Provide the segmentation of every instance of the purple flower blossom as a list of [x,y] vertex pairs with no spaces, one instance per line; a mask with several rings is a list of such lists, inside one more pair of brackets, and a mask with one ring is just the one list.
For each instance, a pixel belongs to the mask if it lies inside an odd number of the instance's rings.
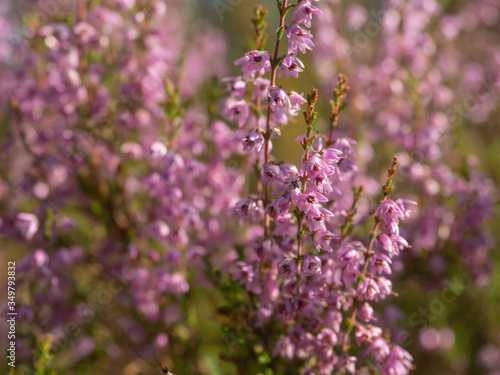
[[302,23],[306,26],[310,28],[311,26],[312,14],[323,14],[323,12],[315,6],[311,5],[309,0],[307,0],[298,3],[294,10],[292,15],[292,19],[296,18],[298,23]]
[[383,254],[376,254],[370,258],[370,263],[373,268],[377,274],[383,274],[381,273],[391,274],[392,272],[390,266],[392,262],[390,258],[387,255]]
[[150,157],[154,160],[159,159],[166,155],[167,153],[167,147],[161,142],[156,142],[152,143],[149,149],[149,153]]
[[256,100],[258,99],[262,102],[268,98],[268,94],[270,85],[270,80],[265,78],[259,77],[257,77],[254,81],[254,87],[252,93],[252,100]]
[[326,149],[322,149],[322,150],[318,152],[318,155],[329,164],[335,164],[339,162],[344,154],[344,152],[343,152],[338,149],[334,148],[328,148]]
[[368,323],[373,319],[373,315],[374,311],[372,307],[372,306],[367,303],[363,303],[360,308],[358,313],[358,317],[363,321],[367,323]]
[[300,59],[293,55],[288,55],[283,58],[280,64],[278,75],[280,79],[284,72],[286,80],[291,76],[298,78],[298,73],[303,71],[304,65]]
[[310,254],[305,254],[302,260],[301,267],[301,273],[305,276],[309,276],[321,274],[321,262],[320,258],[314,255]]
[[264,139],[260,131],[253,130],[248,133],[245,136],[242,140],[243,148],[244,151],[259,152],[262,148],[264,144]]
[[286,33],[288,40],[289,44],[288,49],[288,54],[297,54],[298,50],[305,54],[307,50],[313,50],[314,44],[311,39],[314,38],[309,31],[303,28],[299,24],[302,22],[298,21],[293,21],[287,28]]
[[367,277],[361,282],[359,292],[360,298],[364,297],[365,298],[369,300],[373,300],[374,299],[380,294],[380,290],[379,286],[375,280],[369,277]]
[[390,233],[395,233],[395,234],[399,233],[398,228],[399,219],[404,220],[405,216],[403,210],[401,210],[400,206],[390,199],[387,199],[382,202],[376,210],[375,213],[381,220],[383,220]]
[[290,103],[290,113],[292,116],[296,116],[299,112],[300,111],[303,104],[307,103],[307,101],[303,96],[299,94],[294,91],[291,91],[289,95]]
[[276,343],[275,348],[273,352],[274,357],[275,356],[279,355],[286,358],[291,359],[294,357],[294,346],[289,336],[281,336]]
[[388,357],[391,350],[388,345],[386,341],[382,338],[378,338],[373,341],[373,342],[369,349],[369,351],[374,357],[378,362],[382,362]]
[[286,215],[289,211],[291,204],[291,200],[289,192],[288,194],[284,194],[272,200],[265,211],[274,219],[277,219]]
[[317,249],[321,251],[325,251],[329,252],[333,251],[332,245],[332,241],[336,241],[339,237],[328,231],[318,231],[314,233],[313,240],[314,245]]
[[39,222],[37,217],[30,213],[19,213],[16,217],[16,225],[22,234],[28,241],[31,240],[38,230],[39,226]]
[[296,166],[291,164],[285,163],[280,163],[279,165],[284,177],[284,181],[287,183],[297,180],[298,176],[298,171]]
[[246,84],[244,80],[243,80],[239,77],[227,77],[222,80],[222,82],[227,82],[227,91],[230,92],[231,96],[235,97],[237,99],[243,99],[244,96],[246,91]]
[[283,108],[287,109],[291,109],[292,105],[289,98],[288,94],[284,91],[282,87],[274,87],[269,89],[269,93],[271,110],[275,112],[279,109]]
[[292,279],[296,276],[297,272],[297,267],[295,261],[296,260],[290,259],[289,260],[285,260],[281,261],[278,265],[278,276],[276,277],[281,278]]
[[392,282],[388,279],[384,277],[378,277],[377,282],[379,289],[381,298],[385,298],[385,296],[391,295],[392,291]]
[[300,168],[300,172],[303,176],[306,172],[310,177],[323,176],[328,176],[333,175],[334,171],[323,159],[316,155],[312,155],[303,165],[301,169]]
[[230,121],[236,122],[239,127],[243,127],[247,120],[250,112],[247,103],[243,100],[235,100],[229,97],[224,103],[222,111],[223,115]]
[[258,72],[260,74],[270,71],[271,67],[270,57],[268,51],[260,51],[254,50],[245,54],[245,56],[235,61],[235,65],[242,65],[242,72],[245,79],[254,76],[255,72]]
[[234,273],[233,274],[233,280],[238,281],[242,284],[245,285],[246,288],[250,288],[254,279],[254,271],[251,265],[241,261],[235,263],[236,268]]
[[371,325],[362,325],[360,324],[357,328],[355,334],[355,339],[358,345],[371,344],[382,336],[382,332],[381,328]]
[[332,329],[328,328],[323,328],[317,337],[319,341],[329,346],[333,346],[334,345],[338,342],[338,338],[336,334]]
[[319,216],[321,214],[319,210],[322,206],[321,207],[321,203],[328,202],[328,199],[323,195],[314,191],[310,190],[304,192],[301,197],[298,203],[298,208],[303,212],[307,214],[312,210],[311,215],[315,216]]
[[393,346],[385,362],[382,367],[381,375],[408,375],[413,368],[412,363],[413,359],[411,355],[405,350],[398,346]]
[[307,223],[311,232],[320,231],[326,231],[325,219],[329,217],[333,217],[334,215],[332,212],[322,207],[323,208],[319,208],[319,214],[316,216],[307,215]]
[[263,211],[262,203],[251,198],[242,199],[236,203],[235,208],[236,214],[242,218],[246,219],[250,219],[252,222],[256,222],[258,218],[260,218]]
[[271,163],[269,164],[265,164],[262,166],[261,173],[262,182],[265,184],[282,183],[285,181],[285,176],[282,171],[279,165]]

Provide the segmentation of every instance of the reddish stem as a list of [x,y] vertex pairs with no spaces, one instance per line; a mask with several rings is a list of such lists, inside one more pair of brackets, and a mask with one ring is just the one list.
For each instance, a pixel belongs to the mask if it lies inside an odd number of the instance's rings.
[[[265,164],[269,163],[269,153],[270,131],[270,118],[271,114],[270,103],[270,98],[268,98],[268,103],[266,125],[264,152],[264,162]],[[274,87],[276,79],[276,72],[278,65],[277,65],[280,42],[280,38],[277,38],[275,48],[272,65],[270,87]],[[269,202],[269,185],[265,185],[264,210],[264,237],[267,238],[269,234],[269,216],[266,211],[267,206]],[[285,15],[285,10],[287,7],[287,0],[283,0],[282,9],[280,16],[280,21],[278,30],[280,30],[284,27]]]
[[80,22],[84,22],[86,19],[86,0],[78,0],[77,17],[77,21]]

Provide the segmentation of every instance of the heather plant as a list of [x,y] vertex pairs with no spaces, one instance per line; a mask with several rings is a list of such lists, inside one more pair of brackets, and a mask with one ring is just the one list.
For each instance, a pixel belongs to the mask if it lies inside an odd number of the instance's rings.
[[[296,55],[314,49],[313,36],[307,28],[323,12],[307,0],[289,4],[286,0],[277,2],[280,18],[273,55],[265,50],[252,50],[234,63],[241,66],[242,76],[225,79],[232,83],[229,97],[223,101],[223,115],[248,132],[242,140],[244,149],[252,154],[250,170],[256,174],[255,194],[241,200],[235,206],[236,214],[254,224],[248,229],[247,240],[232,271],[232,279],[244,286],[250,299],[249,311],[255,310],[254,329],[267,333],[263,340],[257,335],[253,350],[271,370],[280,373],[299,372],[303,374],[357,373],[375,370],[384,374],[407,374],[412,368],[412,358],[410,354],[384,336],[382,328],[375,325],[373,304],[393,294],[391,281],[385,276],[391,274],[392,258],[410,245],[399,233],[399,221],[409,217],[415,202],[403,199],[392,200],[389,196],[394,188],[393,180],[398,162],[396,156],[381,189],[379,205],[360,217],[357,213],[357,204],[364,187],[354,185],[364,178],[359,175],[355,161],[354,140],[333,135],[348,89],[346,77],[341,75],[331,105],[331,126],[327,136],[315,131],[317,92],[314,88],[306,97],[277,85],[277,77],[297,77],[306,67]],[[303,113],[306,133],[299,139],[303,152],[302,163],[298,166],[273,160],[270,154],[273,140],[281,135],[281,128],[300,112],[301,106],[308,103]],[[268,87],[268,98],[254,95],[245,99],[246,87],[250,86],[252,92],[262,89],[263,81]],[[371,215],[374,219],[372,230],[353,234],[360,221],[367,221]],[[280,43],[286,38],[286,55],[280,55]],[[343,197],[347,185],[352,192]],[[257,11],[257,19],[262,16],[262,11]],[[286,19],[291,10],[290,24]],[[270,79],[263,78],[270,71]]]
[[[1,30],[9,37],[0,39],[1,114],[0,224],[2,259],[17,261],[17,367],[10,373],[31,374],[169,373],[182,374],[369,374],[451,373],[498,372],[498,329],[494,242],[488,226],[498,191],[467,138],[474,132],[482,134],[498,112],[498,33],[494,28],[500,8],[495,0],[451,4],[432,1],[385,1],[374,11],[339,0],[273,0],[255,7],[251,24],[249,47],[228,67],[228,56],[235,51],[218,28],[194,15],[196,0],[78,0],[75,5],[64,2],[25,1],[20,23],[7,18],[14,10],[0,11]],[[241,2],[222,8],[218,2],[218,14],[228,18]],[[300,132],[294,143],[282,141]]]

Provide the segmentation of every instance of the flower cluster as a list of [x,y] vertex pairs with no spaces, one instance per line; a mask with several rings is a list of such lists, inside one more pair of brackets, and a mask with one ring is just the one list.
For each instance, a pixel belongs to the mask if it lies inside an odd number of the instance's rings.
[[[318,91],[313,89],[306,99],[292,91],[287,93],[282,87],[274,85],[276,70],[279,78],[298,77],[305,67],[296,56],[298,51],[304,53],[314,47],[311,33],[303,27],[311,27],[312,17],[323,13],[308,1],[301,1],[293,5],[292,22],[284,27],[287,10],[292,7],[284,1],[278,3],[280,19],[276,48],[278,52],[282,34],[285,29],[288,43],[288,55],[279,57],[277,52],[268,66],[269,53],[265,51],[251,51],[235,63],[242,66],[243,79],[264,75],[270,65],[271,76],[268,92],[268,106],[265,110],[258,101],[254,105],[258,116],[263,109],[268,115],[256,124],[266,124],[266,129],[251,130],[243,140],[244,149],[257,152],[261,149],[258,135],[262,132],[264,141],[264,157],[255,160],[255,154],[249,154],[256,166],[260,163],[256,194],[237,203],[235,211],[238,216],[262,227],[258,233],[255,225],[250,227],[245,251],[233,268],[232,279],[242,285],[253,297],[260,327],[254,329],[271,329],[279,338],[274,347],[266,347],[276,358],[301,360],[301,374],[329,374],[335,371],[356,373],[374,365],[383,374],[407,374],[412,368],[412,358],[404,349],[386,340],[380,327],[373,325],[375,314],[372,304],[392,295],[392,282],[387,278],[392,272],[392,259],[410,245],[399,233],[399,221],[408,218],[413,201],[399,199],[395,201],[388,199],[397,162],[391,167],[381,203],[375,212],[375,224],[367,247],[358,239],[350,237],[352,223],[364,220],[355,216],[356,208],[362,189],[358,187],[353,194],[343,194],[347,187],[351,188],[361,181],[370,181],[359,174],[355,161],[354,140],[343,137],[334,140],[331,133],[328,138],[314,131],[313,126],[316,119],[315,104],[318,99]],[[301,105],[308,103],[304,116],[308,132],[299,139],[304,152],[301,166],[274,161],[269,154],[273,132],[271,126],[287,123],[288,117],[298,115]],[[342,79],[336,92],[334,110],[337,116],[347,89],[346,80]],[[267,325],[276,318],[282,323],[278,329]],[[357,355],[350,354],[355,346],[360,348]],[[347,201],[352,210],[346,210]]]

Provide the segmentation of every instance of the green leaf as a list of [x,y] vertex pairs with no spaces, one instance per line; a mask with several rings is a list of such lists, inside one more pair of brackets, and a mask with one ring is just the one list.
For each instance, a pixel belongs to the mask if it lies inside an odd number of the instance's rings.
[[348,106],[347,103],[342,103],[339,107],[339,111],[338,111],[339,113],[343,110]]
[[281,40],[282,37],[284,32],[284,27],[280,27],[277,32],[277,36],[278,40]]
[[311,117],[311,121],[310,123],[311,125],[314,124],[315,121],[317,117],[317,112],[313,112]]

